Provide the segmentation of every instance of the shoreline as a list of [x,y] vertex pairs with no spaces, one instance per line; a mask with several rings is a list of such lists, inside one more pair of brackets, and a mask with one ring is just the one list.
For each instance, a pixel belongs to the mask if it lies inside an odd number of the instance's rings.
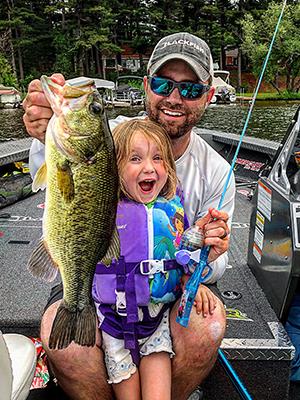
[[[299,102],[300,105],[300,97],[291,98],[279,97],[272,97],[270,94],[270,97],[259,97],[259,95],[256,99],[256,101],[276,101]],[[242,96],[236,95],[236,100],[251,101],[253,98],[253,96]]]

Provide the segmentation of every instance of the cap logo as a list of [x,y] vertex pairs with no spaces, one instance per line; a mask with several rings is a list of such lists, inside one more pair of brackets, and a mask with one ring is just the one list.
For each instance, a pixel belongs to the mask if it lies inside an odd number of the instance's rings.
[[204,54],[205,54],[204,50],[200,46],[195,43],[185,39],[178,39],[180,40],[175,40],[171,42],[168,41],[163,43],[162,48],[163,49],[167,47],[168,46],[178,45],[178,44],[195,48],[196,49]]

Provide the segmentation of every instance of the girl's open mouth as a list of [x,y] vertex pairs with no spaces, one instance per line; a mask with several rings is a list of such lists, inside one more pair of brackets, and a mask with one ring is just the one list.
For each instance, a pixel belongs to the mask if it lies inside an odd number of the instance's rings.
[[139,185],[142,191],[148,193],[146,192],[151,192],[155,184],[155,180],[144,180],[140,182],[139,181]]

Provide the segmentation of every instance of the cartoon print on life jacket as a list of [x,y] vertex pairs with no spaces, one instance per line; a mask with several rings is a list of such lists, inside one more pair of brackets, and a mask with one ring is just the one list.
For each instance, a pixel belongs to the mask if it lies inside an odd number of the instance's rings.
[[174,246],[177,248],[179,247],[182,235],[184,231],[184,216],[183,211],[182,209],[178,209],[175,214],[171,219],[172,223],[173,226],[169,225],[168,226],[171,233],[175,238],[173,241]]
[[[162,198],[157,201],[153,209],[153,219],[154,233],[153,231],[154,248],[153,259],[174,259],[176,249],[174,237],[179,237],[180,233],[174,225],[173,221],[175,221],[176,215],[182,215],[182,223],[176,225],[183,230],[183,208],[178,196],[175,196],[172,202],[167,202]],[[162,303],[175,301],[180,294],[181,290],[180,280],[182,273],[180,270],[174,270],[164,273],[163,272],[157,273],[150,279],[150,286],[151,298],[154,303],[158,302]],[[171,226],[175,227],[170,229]]]

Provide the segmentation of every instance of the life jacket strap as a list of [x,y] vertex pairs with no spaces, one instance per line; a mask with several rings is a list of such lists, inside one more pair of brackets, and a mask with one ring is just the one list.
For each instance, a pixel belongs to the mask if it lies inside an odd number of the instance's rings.
[[149,275],[150,278],[156,273],[160,272],[165,273],[171,270],[179,268],[181,266],[176,262],[177,261],[172,259],[170,260],[164,260],[166,259],[158,260],[155,259],[151,260],[144,260],[140,262],[140,273],[143,275]]

